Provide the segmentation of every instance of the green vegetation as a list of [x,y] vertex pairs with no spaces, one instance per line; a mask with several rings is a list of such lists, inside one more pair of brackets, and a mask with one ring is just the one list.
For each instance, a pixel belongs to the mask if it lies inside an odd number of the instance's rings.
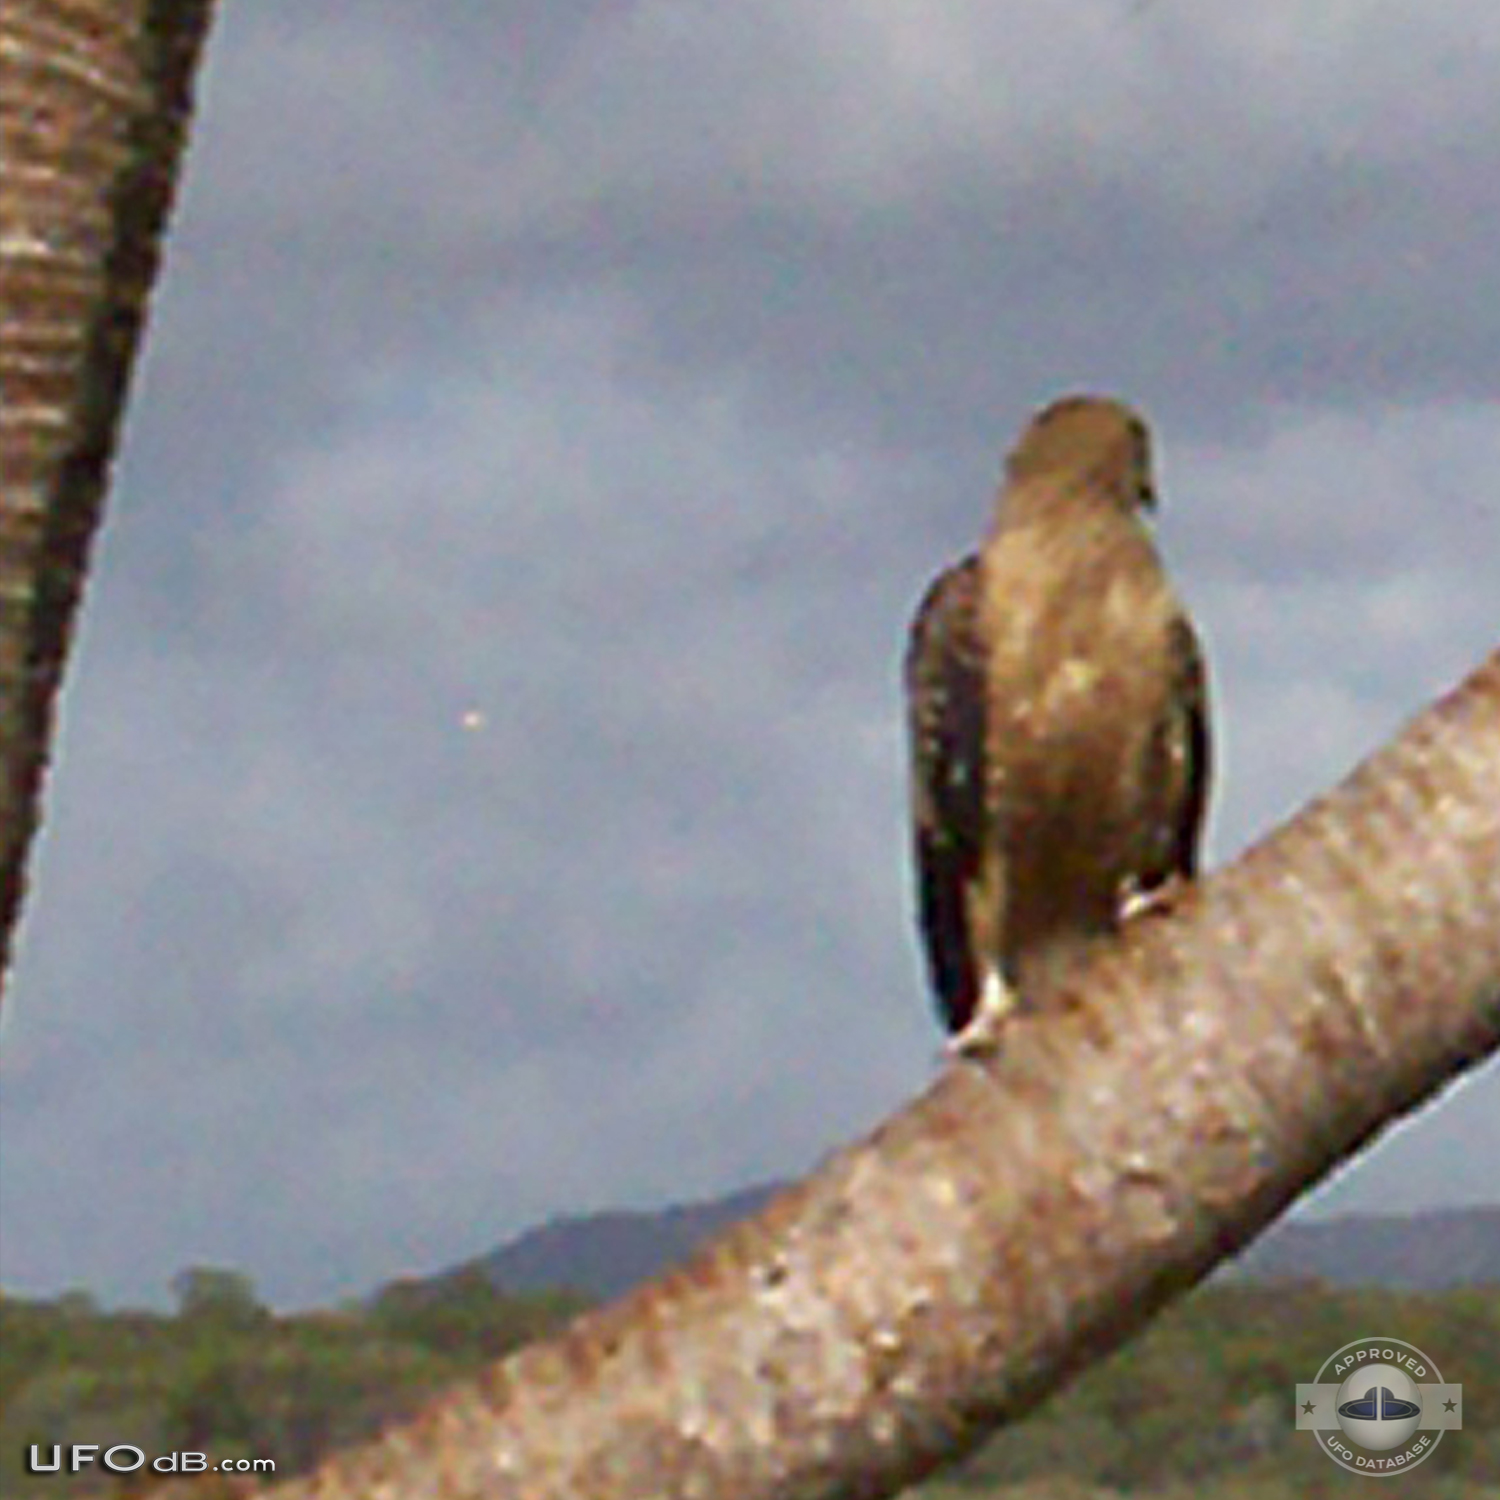
[[[141,1493],[149,1476],[27,1474],[29,1445],[130,1443],[152,1457],[177,1450],[205,1452],[213,1458],[272,1458],[281,1479],[309,1466],[327,1449],[362,1439],[485,1362],[556,1326],[583,1304],[570,1294],[506,1296],[471,1269],[431,1281],[394,1281],[366,1303],[337,1311],[278,1316],[260,1305],[250,1280],[233,1271],[197,1266],[173,1279],[176,1313],[105,1312],[78,1291],[47,1302],[0,1298],[0,1494],[17,1497]],[[1361,1482],[1326,1461],[1306,1435],[1292,1431],[1292,1392],[1335,1350],[1357,1336],[1397,1335],[1427,1351],[1468,1394],[1466,1421],[1419,1470],[1392,1483],[1395,1491],[1443,1500],[1500,1500],[1500,1287],[1421,1296],[1322,1287],[1215,1284],[1186,1299],[1132,1343],[949,1474],[911,1493],[922,1500],[1110,1500],[1122,1496],[1256,1500],[1365,1494]]]
[[177,1313],[101,1312],[87,1295],[74,1292],[48,1302],[0,1297],[0,1494],[18,1499],[91,1493],[141,1493],[154,1481],[147,1471],[112,1477],[95,1464],[78,1475],[26,1472],[33,1443],[48,1461],[53,1445],[130,1443],[151,1458],[179,1451],[207,1453],[212,1460],[272,1458],[277,1479],[310,1467],[326,1450],[367,1437],[481,1364],[559,1324],[582,1307],[582,1299],[563,1293],[511,1297],[498,1292],[477,1272],[460,1271],[436,1280],[392,1282],[364,1306],[280,1317],[260,1305],[249,1279],[233,1271],[195,1266],[172,1280]]
[[1001,1434],[955,1471],[911,1493],[922,1500],[1108,1500],[1125,1494],[1167,1500],[1297,1500],[1360,1495],[1377,1482],[1350,1475],[1318,1452],[1310,1435],[1292,1430],[1295,1384],[1314,1380],[1325,1359],[1356,1337],[1394,1336],[1413,1343],[1437,1361],[1445,1379],[1466,1387],[1465,1427],[1444,1437],[1439,1449],[1420,1468],[1373,1491],[1371,1496],[1418,1495],[1436,1500],[1500,1500],[1500,1287],[1423,1295],[1331,1288],[1318,1284],[1214,1283],[1183,1299],[1116,1355],[1092,1367],[1020,1425]]

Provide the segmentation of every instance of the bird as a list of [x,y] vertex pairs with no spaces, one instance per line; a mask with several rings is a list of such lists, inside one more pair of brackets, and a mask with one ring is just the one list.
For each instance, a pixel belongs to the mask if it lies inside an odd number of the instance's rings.
[[1197,636],[1167,577],[1147,523],[1156,502],[1147,425],[1131,407],[1108,396],[1072,395],[1053,402],[1033,417],[1008,455],[990,529],[978,548],[932,580],[912,619],[905,658],[917,914],[930,982],[955,1055],[978,1055],[997,1050],[1007,1021],[1081,954],[1142,910],[1169,905],[1196,874],[1211,773],[1207,672]]

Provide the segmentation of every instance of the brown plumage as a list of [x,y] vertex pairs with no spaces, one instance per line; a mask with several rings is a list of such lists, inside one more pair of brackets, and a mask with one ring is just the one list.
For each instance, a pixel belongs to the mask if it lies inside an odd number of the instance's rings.
[[1194,631],[1172,592],[1141,513],[1154,504],[1146,427],[1128,407],[1103,398],[1071,397],[1050,405],[1031,422],[1010,454],[992,528],[981,549],[938,576],[917,609],[906,659],[919,917],[937,1002],[958,1051],[992,1047],[1005,1014],[1084,944],[1116,930],[1127,907],[1194,873],[1210,772],[1205,673]]

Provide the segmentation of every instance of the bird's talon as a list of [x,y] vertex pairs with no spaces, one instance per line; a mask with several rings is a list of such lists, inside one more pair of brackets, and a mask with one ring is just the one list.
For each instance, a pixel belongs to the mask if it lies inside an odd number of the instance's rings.
[[1174,874],[1152,888],[1146,889],[1132,886],[1123,896],[1120,906],[1120,920],[1123,925],[1141,918],[1166,916],[1176,909],[1188,883],[1181,875]]

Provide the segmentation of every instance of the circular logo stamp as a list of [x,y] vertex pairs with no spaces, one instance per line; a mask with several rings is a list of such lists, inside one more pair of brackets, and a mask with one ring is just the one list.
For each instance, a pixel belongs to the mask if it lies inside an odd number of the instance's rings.
[[1435,1451],[1445,1431],[1462,1426],[1462,1386],[1445,1384],[1434,1360],[1405,1340],[1383,1337],[1354,1340],[1326,1359],[1314,1382],[1297,1385],[1296,1428],[1315,1431],[1321,1447],[1334,1462],[1354,1473],[1380,1478],[1409,1471]]

